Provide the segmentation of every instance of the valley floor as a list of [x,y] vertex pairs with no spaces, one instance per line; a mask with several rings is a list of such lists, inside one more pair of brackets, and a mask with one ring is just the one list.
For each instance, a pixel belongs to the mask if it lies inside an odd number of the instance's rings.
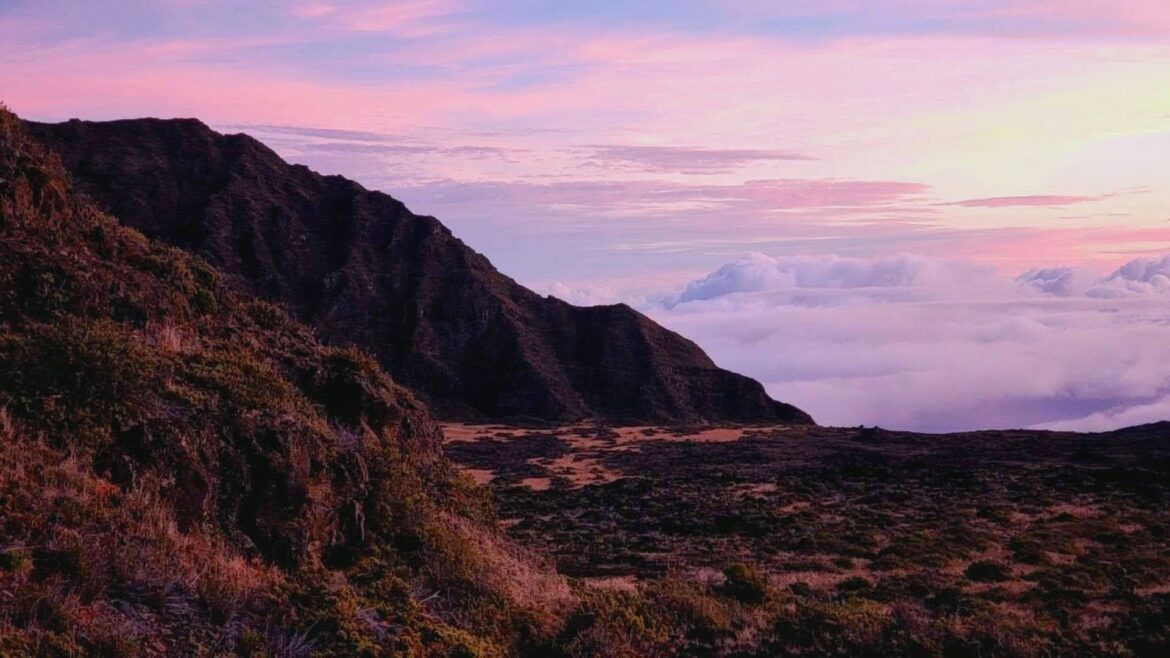
[[1017,641],[1049,646],[1049,639],[1116,655],[1141,655],[1165,642],[1170,628],[1170,426],[1150,426],[1106,434],[1086,435],[1023,431],[925,435],[862,428],[778,427],[695,428],[574,426],[549,429],[447,424],[446,453],[493,493],[503,525],[516,540],[554,556],[559,571],[595,588],[634,590],[670,576],[718,589],[743,573],[755,574],[793,605],[835,606],[877,614],[907,614],[948,623],[992,622]]

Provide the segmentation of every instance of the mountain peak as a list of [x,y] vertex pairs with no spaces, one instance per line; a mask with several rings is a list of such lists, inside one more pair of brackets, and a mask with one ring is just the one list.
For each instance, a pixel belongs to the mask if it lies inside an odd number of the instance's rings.
[[246,135],[221,135],[196,120],[137,120],[27,125],[31,132],[61,157],[78,187],[114,216],[151,237],[194,252],[215,265],[239,289],[284,305],[331,343],[357,345],[372,352],[396,380],[412,388],[443,417],[528,417],[548,420],[711,421],[808,423],[812,420],[799,409],[770,399],[757,381],[718,368],[698,346],[623,304],[585,308],[536,294],[496,270],[487,258],[465,245],[435,218],[412,214],[400,201],[340,176],[323,176],[302,166],[288,164],[264,144]]

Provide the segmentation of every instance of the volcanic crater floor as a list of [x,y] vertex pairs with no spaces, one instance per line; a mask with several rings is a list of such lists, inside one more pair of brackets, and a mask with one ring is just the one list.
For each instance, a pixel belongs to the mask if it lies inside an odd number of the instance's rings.
[[703,581],[718,580],[729,565],[743,562],[766,574],[773,586],[807,597],[861,599],[883,607],[912,599],[941,615],[985,608],[1023,623],[1062,626],[1089,633],[1132,621],[1132,615],[1170,593],[1170,429],[1161,425],[1103,434],[998,431],[929,435],[861,428],[759,426],[695,427],[613,427],[589,424],[550,428],[445,424],[446,453],[476,481],[490,488],[504,529],[518,541],[554,557],[559,571],[597,587],[628,590],[668,574]]

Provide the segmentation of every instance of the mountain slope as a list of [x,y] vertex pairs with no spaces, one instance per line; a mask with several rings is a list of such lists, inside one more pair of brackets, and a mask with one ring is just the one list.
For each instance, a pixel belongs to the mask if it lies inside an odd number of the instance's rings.
[[323,345],[278,307],[233,291],[205,261],[143,237],[75,196],[62,166],[25,135],[16,117],[0,109],[0,656],[149,655],[500,655],[543,626],[568,594],[562,583],[511,548],[489,528],[483,496],[455,473],[440,454],[440,431],[420,404],[360,352]]
[[371,351],[396,380],[412,388],[443,416],[531,417],[564,420],[592,417],[632,420],[812,422],[800,409],[771,400],[756,381],[718,368],[698,346],[623,305],[582,308],[536,294],[495,270],[486,258],[464,245],[434,218],[414,215],[401,202],[341,177],[319,175],[302,166],[289,165],[261,143],[245,135],[219,135],[196,120],[141,120],[28,125],[30,132],[62,157],[78,186],[119,219],[150,236],[201,255],[227,275],[234,287],[283,304],[331,344],[353,343]]

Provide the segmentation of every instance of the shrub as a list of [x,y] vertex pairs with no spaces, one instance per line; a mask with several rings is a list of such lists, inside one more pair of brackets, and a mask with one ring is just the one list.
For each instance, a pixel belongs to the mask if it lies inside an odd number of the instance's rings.
[[751,566],[739,563],[727,566],[723,571],[725,581],[720,588],[720,592],[727,596],[743,603],[752,604],[759,604],[767,599],[770,591],[769,583],[766,576],[758,572]]
[[969,579],[975,582],[1000,582],[1011,579],[1010,568],[1000,563],[992,561],[974,561],[965,570],[965,576]]
[[104,320],[92,321],[69,319],[14,336],[0,337],[0,369],[6,376],[0,384],[0,396],[6,396],[11,409],[26,418],[36,418],[38,422],[62,429],[68,428],[81,434],[113,426],[122,426],[147,414],[167,378],[171,363],[143,346],[124,326]]
[[867,591],[873,589],[873,584],[866,578],[859,576],[853,576],[843,580],[838,584],[836,589],[841,592],[853,593]]

